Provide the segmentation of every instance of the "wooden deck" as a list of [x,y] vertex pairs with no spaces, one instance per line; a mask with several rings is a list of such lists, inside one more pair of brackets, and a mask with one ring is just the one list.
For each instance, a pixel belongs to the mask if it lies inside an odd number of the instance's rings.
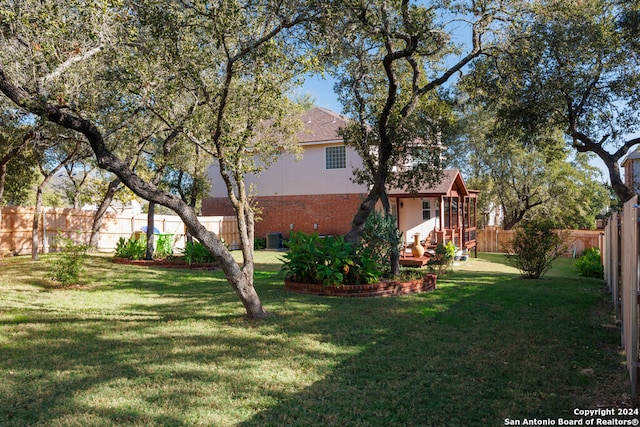
[[420,268],[426,265],[431,257],[427,250],[422,257],[418,258],[412,255],[410,247],[406,247],[400,252],[400,257],[399,264],[403,266],[417,267]]

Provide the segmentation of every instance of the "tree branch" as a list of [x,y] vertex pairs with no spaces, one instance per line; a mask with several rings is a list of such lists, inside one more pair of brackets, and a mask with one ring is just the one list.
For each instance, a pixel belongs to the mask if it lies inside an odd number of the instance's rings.
[[68,69],[75,64],[96,55],[104,49],[104,44],[100,44],[100,45],[89,50],[82,54],[73,56],[69,58],[58,66],[54,71],[38,79],[36,88],[38,93],[42,95],[47,94],[44,88],[47,83],[59,77]]

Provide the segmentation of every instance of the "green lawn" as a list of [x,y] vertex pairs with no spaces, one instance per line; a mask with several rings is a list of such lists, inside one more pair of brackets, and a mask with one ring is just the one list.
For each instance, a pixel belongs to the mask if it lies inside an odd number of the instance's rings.
[[486,254],[455,267],[455,272],[438,280],[438,290],[432,293],[380,299],[339,299],[294,294],[284,291],[276,253],[260,252],[257,258],[256,288],[272,316],[263,322],[246,321],[240,303],[219,272],[154,269],[111,264],[107,257],[91,256],[90,271],[83,284],[65,289],[52,286],[45,277],[47,262],[33,263],[26,258],[0,259],[0,425],[93,426],[234,426],[430,426],[505,425],[505,419],[572,417],[573,409],[621,406],[629,386],[619,347],[619,330],[613,326],[610,298],[603,281],[576,277],[569,259],[561,259],[545,280],[522,280],[500,255]]

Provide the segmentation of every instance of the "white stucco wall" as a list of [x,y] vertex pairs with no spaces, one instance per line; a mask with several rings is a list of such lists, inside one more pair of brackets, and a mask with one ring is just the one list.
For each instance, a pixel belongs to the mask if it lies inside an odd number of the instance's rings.
[[404,240],[407,242],[413,242],[413,234],[420,233],[420,240],[426,239],[430,232],[438,227],[438,221],[435,215],[436,198],[431,198],[425,199],[431,201],[431,214],[432,216],[430,220],[424,221],[422,217],[422,198],[402,198],[401,201],[402,205],[398,212],[400,229],[404,234]]
[[[258,176],[251,175],[246,177],[246,184],[255,184],[257,196],[298,195],[367,193],[367,186],[354,184],[351,180],[353,176],[353,169],[362,166],[362,161],[358,155],[353,149],[346,147],[346,169],[325,169],[325,146],[343,145],[339,143],[333,144],[326,144],[304,145],[304,154],[302,159],[297,161],[294,156],[287,154],[282,155],[279,160]],[[212,181],[211,197],[227,197],[226,188],[222,181],[217,164],[213,164],[207,169]]]

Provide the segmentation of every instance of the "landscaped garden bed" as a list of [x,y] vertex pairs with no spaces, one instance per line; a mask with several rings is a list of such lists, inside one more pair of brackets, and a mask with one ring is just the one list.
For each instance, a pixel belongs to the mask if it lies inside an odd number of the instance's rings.
[[334,286],[326,286],[318,284],[299,283],[289,279],[285,279],[285,289],[295,292],[307,294],[330,296],[349,297],[384,297],[430,291],[436,289],[436,275],[430,274],[426,274],[423,279],[412,280],[408,281],[388,280],[373,284],[348,285]]
[[184,268],[200,270],[215,270],[219,268],[219,265],[215,262],[208,262],[202,263],[198,262],[188,263],[183,259],[154,259],[150,260],[138,259],[134,260],[126,258],[113,257],[113,263],[146,266],[151,266],[167,268]]

